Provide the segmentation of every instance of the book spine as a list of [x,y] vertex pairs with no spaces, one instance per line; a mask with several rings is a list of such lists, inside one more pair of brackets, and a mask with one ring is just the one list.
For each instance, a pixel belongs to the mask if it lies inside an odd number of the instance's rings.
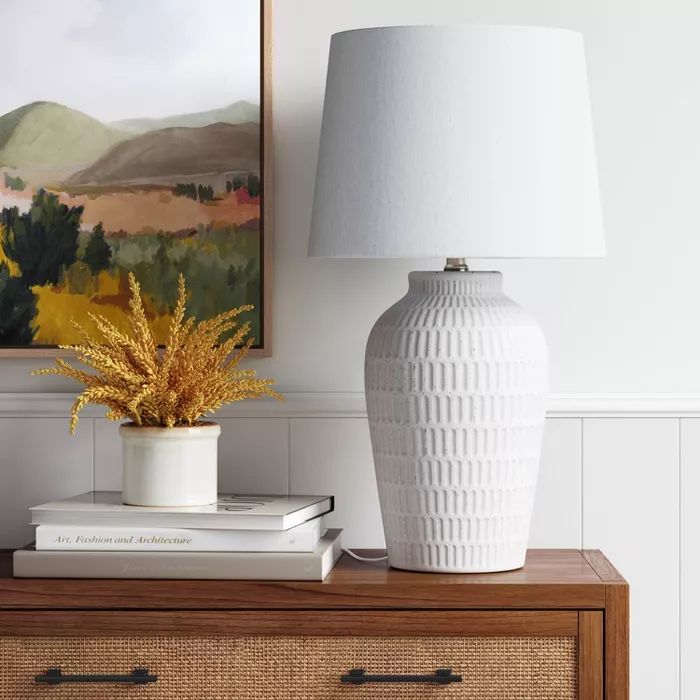
[[25,549],[15,551],[13,555],[13,567],[15,577],[48,578],[68,578],[165,579],[278,580],[322,581],[340,555],[340,530],[328,530],[313,553],[216,553],[194,552],[159,552],[41,551]]
[[170,528],[113,527],[41,525],[36,528],[36,550],[98,551],[249,552],[312,552],[321,536],[321,518],[284,531],[253,531]]
[[32,525],[72,526],[84,526],[87,519],[93,527],[133,527],[197,529],[278,531],[287,530],[312,520],[333,510],[333,498],[325,497],[320,501],[284,514],[274,514],[235,512],[178,512],[175,508],[171,511],[141,507],[126,506],[105,510],[82,508],[72,509],[68,508],[52,509],[41,507],[30,508]]

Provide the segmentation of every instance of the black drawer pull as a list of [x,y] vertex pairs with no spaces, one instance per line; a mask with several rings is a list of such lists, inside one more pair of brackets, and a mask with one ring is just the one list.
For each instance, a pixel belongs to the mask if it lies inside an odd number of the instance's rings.
[[340,678],[341,683],[347,683],[359,685],[367,683],[420,683],[446,685],[452,683],[459,683],[463,680],[461,675],[452,674],[451,669],[438,669],[432,674],[381,674],[373,675],[369,674],[363,669],[352,669],[348,673]]
[[155,683],[158,677],[149,673],[147,668],[135,668],[131,673],[126,675],[120,674],[96,674],[92,675],[84,674],[64,675],[60,668],[50,668],[43,674],[35,676],[35,682],[56,685],[64,683],[111,683],[134,684],[140,685],[150,683]]

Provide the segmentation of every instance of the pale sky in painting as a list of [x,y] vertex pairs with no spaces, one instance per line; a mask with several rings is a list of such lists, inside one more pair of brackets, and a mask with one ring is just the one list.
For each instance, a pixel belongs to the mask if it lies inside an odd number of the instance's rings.
[[59,102],[104,121],[141,117],[158,117],[222,107],[242,98],[259,103],[259,0],[0,0],[0,25],[2,29],[0,69],[0,115],[30,102],[42,100]]

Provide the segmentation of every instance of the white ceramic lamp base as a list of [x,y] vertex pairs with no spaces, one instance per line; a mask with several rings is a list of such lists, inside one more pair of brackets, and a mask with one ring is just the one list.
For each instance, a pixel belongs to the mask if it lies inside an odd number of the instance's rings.
[[390,565],[396,568],[437,572],[488,572],[515,569],[524,564],[539,463],[547,392],[547,348],[543,333],[533,318],[502,293],[502,275],[497,272],[411,272],[408,293],[383,314],[372,329],[367,345],[365,370],[366,398],[379,494]]

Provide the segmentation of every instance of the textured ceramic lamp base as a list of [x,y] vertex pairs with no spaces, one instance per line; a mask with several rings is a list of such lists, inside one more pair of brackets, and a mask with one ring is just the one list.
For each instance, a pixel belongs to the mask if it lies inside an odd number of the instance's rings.
[[547,390],[547,350],[544,337],[535,320],[502,293],[502,275],[496,272],[414,272],[409,275],[409,292],[381,316],[372,330],[367,344],[365,370],[366,397],[380,502],[390,564],[396,568],[438,572],[488,572],[515,569],[524,565],[541,448]]

